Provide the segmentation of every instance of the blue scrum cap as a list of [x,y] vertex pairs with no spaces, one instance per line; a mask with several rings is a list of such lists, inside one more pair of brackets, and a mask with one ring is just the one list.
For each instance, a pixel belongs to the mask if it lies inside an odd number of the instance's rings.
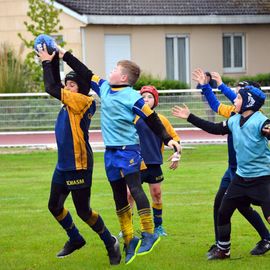
[[250,85],[249,85],[242,88],[240,89],[238,93],[240,94],[243,100],[240,112],[241,113],[248,110],[258,111],[263,105],[265,101],[266,97],[265,93],[260,89]]

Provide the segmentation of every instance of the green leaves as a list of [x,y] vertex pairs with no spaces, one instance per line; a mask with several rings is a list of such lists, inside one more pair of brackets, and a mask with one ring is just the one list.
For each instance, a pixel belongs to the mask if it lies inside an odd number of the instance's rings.
[[[19,38],[22,40],[26,48],[31,49],[31,52],[28,53],[25,60],[25,65],[29,71],[29,75],[26,80],[32,81],[32,87],[31,92],[38,92],[44,89],[42,74],[42,69],[40,65],[36,59],[35,52],[33,51],[34,39],[40,34],[55,35],[64,28],[59,25],[60,21],[59,16],[63,10],[59,10],[54,7],[54,0],[53,0],[48,3],[42,0],[28,0],[29,6],[29,10],[26,15],[30,18],[30,22],[25,21],[24,24],[28,32],[32,33],[33,39],[31,40],[27,39],[23,37],[21,33],[18,33]],[[58,44],[64,47],[65,43],[63,41]]]
[[29,74],[28,68],[24,66],[22,58],[23,52],[23,47],[22,45],[18,53],[15,52],[11,45],[7,43],[0,44],[0,93],[12,93],[27,92],[28,89],[31,88],[30,81],[26,80]]

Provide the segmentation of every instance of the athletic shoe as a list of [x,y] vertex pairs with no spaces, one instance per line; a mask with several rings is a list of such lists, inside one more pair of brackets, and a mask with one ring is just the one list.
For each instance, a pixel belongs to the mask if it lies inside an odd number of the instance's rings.
[[81,237],[79,240],[73,241],[67,241],[64,246],[62,250],[56,255],[58,258],[62,258],[67,256],[74,252],[76,250],[80,249],[82,247],[86,244],[85,240]]
[[137,254],[140,255],[144,255],[152,251],[152,250],[155,246],[160,240],[160,239],[159,235],[155,233],[151,234],[146,232],[142,232],[142,242]]
[[216,248],[217,250],[217,245],[215,244],[213,244],[209,249],[206,254],[207,258]]
[[259,241],[256,245],[254,249],[250,251],[250,254],[253,255],[261,255],[265,253],[270,250],[270,240],[262,239],[264,240]]
[[209,254],[207,258],[209,260],[221,260],[230,258],[230,249],[224,250],[219,249],[221,248],[215,248],[217,249],[213,249],[211,253],[210,251]]
[[114,236],[112,234],[112,238],[116,241],[115,242],[112,246],[107,248],[109,259],[111,265],[116,265],[120,264],[121,259],[121,255],[119,243],[118,239]]
[[132,238],[129,244],[124,246],[124,250],[126,254],[125,260],[125,264],[129,264],[135,259],[136,255],[141,243],[141,240],[137,237],[136,236]]
[[167,236],[167,234],[162,226],[162,225],[157,226],[159,227],[155,227],[154,232],[160,236]]

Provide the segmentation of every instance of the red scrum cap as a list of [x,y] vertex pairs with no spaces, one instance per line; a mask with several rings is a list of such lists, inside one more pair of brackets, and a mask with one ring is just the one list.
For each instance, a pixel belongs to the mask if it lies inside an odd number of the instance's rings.
[[154,98],[154,106],[155,108],[158,104],[159,100],[159,95],[157,89],[153,86],[149,85],[151,86],[143,86],[140,91],[141,96],[142,94],[147,92],[152,94]]

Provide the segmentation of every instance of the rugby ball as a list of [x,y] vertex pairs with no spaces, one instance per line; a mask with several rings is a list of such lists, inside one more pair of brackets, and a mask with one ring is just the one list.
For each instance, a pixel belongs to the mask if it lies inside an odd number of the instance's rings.
[[57,45],[54,39],[51,37],[45,34],[41,34],[37,36],[34,42],[34,48],[37,52],[38,51],[43,49],[43,45],[46,44],[47,50],[49,54],[51,54],[55,51],[57,51]]

